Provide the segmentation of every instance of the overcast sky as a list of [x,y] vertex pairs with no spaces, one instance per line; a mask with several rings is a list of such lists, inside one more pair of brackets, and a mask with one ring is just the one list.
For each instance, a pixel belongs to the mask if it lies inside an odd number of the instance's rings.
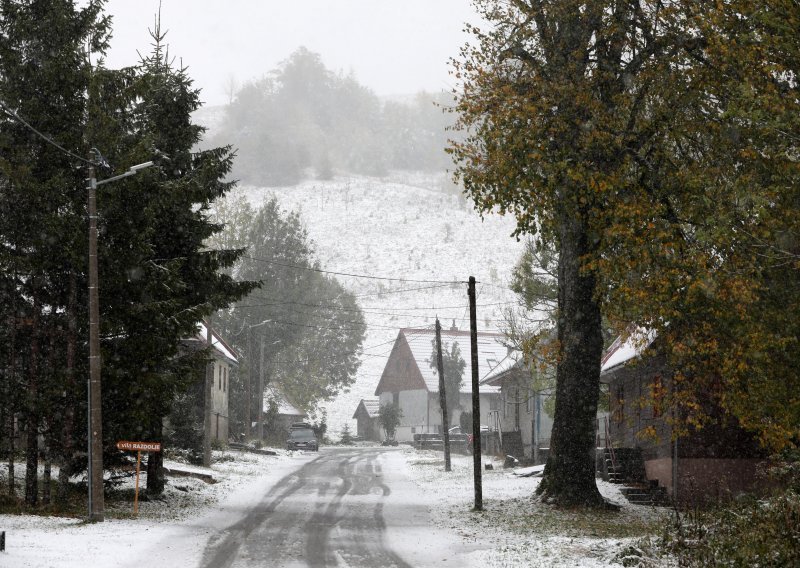
[[[448,61],[468,39],[463,30],[464,22],[477,20],[468,0],[161,0],[161,20],[172,55],[184,62],[208,106],[227,103],[226,84],[231,76],[239,83],[258,78],[276,67],[301,45],[320,54],[325,65],[334,71],[353,72],[359,81],[379,95],[408,94],[422,90],[435,91],[451,88],[455,84],[448,74]],[[151,43],[147,28],[152,28],[160,0],[108,0],[105,11],[114,16],[112,47],[107,57],[107,66],[116,68],[138,62],[137,50],[146,54]]]

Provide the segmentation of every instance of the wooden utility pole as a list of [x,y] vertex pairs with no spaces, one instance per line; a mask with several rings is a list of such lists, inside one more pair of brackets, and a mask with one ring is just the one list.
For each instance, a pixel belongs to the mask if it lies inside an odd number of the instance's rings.
[[89,238],[89,284],[88,288],[89,304],[89,358],[88,405],[87,419],[88,427],[88,502],[89,514],[87,519],[91,522],[100,522],[104,520],[103,461],[101,398],[101,361],[99,335],[100,318],[99,313],[97,229],[97,209],[96,202],[97,182],[94,166],[92,162],[89,167],[88,194]]
[[212,457],[211,445],[212,429],[212,420],[211,416],[214,378],[214,359],[211,351],[212,347],[212,330],[211,326],[212,320],[210,314],[205,323],[206,327],[206,341],[211,359],[207,365],[204,389],[204,413],[203,456],[203,465],[210,468]]
[[447,406],[446,391],[443,363],[441,339],[441,325],[437,316],[435,330],[437,357],[437,366],[439,377],[439,395],[442,417],[442,433],[444,445],[445,472],[451,472],[450,448],[449,429],[449,419]]
[[258,381],[257,404],[258,402],[257,417],[258,422],[257,429],[258,439],[262,441],[264,436],[263,423],[263,410],[264,388],[264,377],[265,349],[264,336],[262,333],[260,343],[260,360]]
[[247,368],[246,393],[245,398],[246,402],[244,410],[245,426],[245,442],[250,440],[252,423],[251,418],[252,392],[252,387],[253,355],[252,326],[248,330]]
[[475,277],[469,276],[468,287],[470,322],[471,359],[472,381],[472,404],[473,426],[473,457],[475,510],[482,510],[481,448],[480,427],[479,373],[478,368],[477,331]]

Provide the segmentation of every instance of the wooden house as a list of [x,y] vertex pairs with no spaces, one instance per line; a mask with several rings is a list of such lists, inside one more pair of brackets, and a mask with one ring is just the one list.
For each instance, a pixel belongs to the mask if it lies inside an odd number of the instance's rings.
[[[414,434],[432,434],[441,433],[442,425],[439,397],[439,377],[431,366],[431,358],[435,333],[433,329],[404,328],[399,331],[375,392],[381,405],[388,403],[398,404],[402,411],[401,424],[397,427],[396,440],[401,442],[413,440]],[[466,363],[459,401],[453,416],[449,416],[450,426],[458,426],[461,412],[471,412],[472,406],[470,331],[459,331],[455,326],[449,330],[442,330],[441,335],[443,349],[456,342]],[[502,334],[478,332],[478,367],[479,377],[485,377],[507,354],[507,348],[500,343]],[[491,427],[490,417],[498,408],[499,386],[487,385],[480,390],[480,425]]]
[[[756,468],[764,457],[754,437],[739,427],[734,418],[724,416],[720,410],[709,402],[705,412],[714,418],[716,422],[699,429],[690,428],[689,434],[673,439],[672,410],[666,406],[667,395],[673,387],[673,372],[654,335],[639,331],[626,338],[618,338],[605,353],[601,368],[601,381],[608,384],[610,401],[609,436],[616,463],[610,465],[613,473],[620,469],[641,480],[664,488],[671,499],[686,502],[701,501],[752,489],[756,484]],[[635,463],[620,463],[632,459]]]

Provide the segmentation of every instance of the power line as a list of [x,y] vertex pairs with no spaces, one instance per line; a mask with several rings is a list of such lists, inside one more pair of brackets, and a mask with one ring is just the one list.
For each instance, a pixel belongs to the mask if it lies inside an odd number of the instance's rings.
[[[319,318],[329,318],[332,313],[358,314],[359,313],[365,316],[388,316],[392,318],[402,317],[409,318],[423,319],[435,318],[435,309],[429,309],[427,313],[417,313],[387,312],[366,308],[362,309],[356,308],[339,308],[331,306],[327,306],[299,303],[294,303],[295,305],[312,308],[319,308],[319,311],[298,310],[291,310],[291,314],[295,314]],[[284,304],[263,303],[265,304],[256,304],[238,305],[237,308],[272,307],[276,307]],[[469,318],[461,317],[454,317],[450,316],[444,318],[459,321],[468,321]],[[495,318],[480,318],[485,322],[489,322],[504,321]],[[401,327],[415,327],[413,324],[409,324]]]
[[313,267],[304,266],[244,255],[240,258],[245,258],[259,262],[275,265],[298,270],[314,271],[319,273],[350,277],[366,279],[403,282],[415,283],[438,284],[444,284],[448,285],[459,284],[465,284],[465,281],[451,280],[447,281],[441,280],[412,279],[361,274],[340,272],[325,270]]
[[[377,309],[370,306],[365,306],[358,308],[343,308],[330,304],[318,304],[290,301],[283,301],[279,302],[275,301],[271,298],[251,294],[247,297],[265,300],[265,304],[241,304],[237,307],[261,307],[272,306],[295,305],[339,311],[355,311],[359,310],[364,311]],[[383,313],[386,315],[395,315],[391,311],[428,311],[445,310],[449,309],[454,310],[460,310],[464,308],[463,304],[458,305],[444,306],[409,307],[397,308],[381,307],[380,310],[390,310],[386,312],[373,312],[376,313]],[[517,304],[517,301],[504,301],[477,305],[478,308],[492,307],[502,305]],[[460,320],[468,318],[455,318]]]
[[86,159],[68,150],[56,142],[50,137],[42,133],[21,117],[14,111],[0,100],[0,108],[5,111],[6,114],[23,125],[42,139],[66,154],[82,162],[90,165],[94,165],[92,161]]

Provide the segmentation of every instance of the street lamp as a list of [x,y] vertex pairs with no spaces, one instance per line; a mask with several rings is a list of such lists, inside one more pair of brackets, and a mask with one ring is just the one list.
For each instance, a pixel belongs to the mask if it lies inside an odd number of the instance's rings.
[[[101,367],[99,333],[100,318],[99,313],[97,243],[97,222],[96,193],[97,187],[136,174],[140,171],[153,165],[152,161],[147,162],[130,167],[125,173],[98,181],[95,174],[95,161],[90,159],[88,185],[89,247],[89,365],[87,418],[88,458],[88,519],[91,523],[104,521],[103,469],[101,386]],[[98,150],[93,147],[92,151],[96,159],[102,159]]]

